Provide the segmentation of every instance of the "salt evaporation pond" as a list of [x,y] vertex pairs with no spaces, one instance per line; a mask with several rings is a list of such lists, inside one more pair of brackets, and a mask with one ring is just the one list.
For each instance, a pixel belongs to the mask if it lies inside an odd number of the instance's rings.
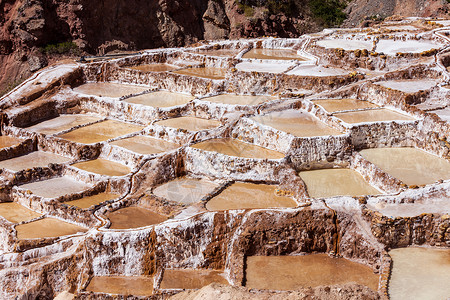
[[311,114],[298,110],[290,109],[288,110],[278,111],[267,113],[267,114],[250,117],[250,119],[262,124],[293,135],[299,137],[312,137],[316,136],[339,135],[343,133],[327,125]]
[[450,249],[442,249],[420,248],[402,248],[390,250],[389,254],[393,260],[391,275],[388,288],[390,299],[394,300],[413,299],[417,300],[448,299],[450,292]]
[[207,202],[206,207],[208,210],[215,211],[219,211],[237,209],[250,209],[267,208],[290,207],[298,207],[297,203],[290,197],[276,195],[277,186],[262,184],[256,184],[244,182],[237,182],[234,183],[219,194]]
[[34,194],[46,198],[54,198],[70,194],[78,193],[91,188],[91,185],[78,181],[66,176],[62,176],[46,180],[39,181],[26,184],[19,186],[21,189],[30,190]]
[[437,156],[428,153],[422,150],[414,148],[404,147],[402,148],[377,148],[361,150],[360,152],[362,156],[380,168],[384,171],[408,185],[424,185],[436,182],[436,181],[450,179],[450,162]]
[[369,122],[375,122],[398,121],[414,121],[415,119],[413,117],[399,113],[398,112],[383,108],[378,109],[374,109],[361,111],[355,111],[338,113],[332,114],[336,117],[349,124],[353,124]]
[[324,40],[317,41],[316,44],[317,45],[321,47],[328,48],[340,48],[349,51],[358,50],[356,49],[361,49],[371,50],[373,46],[373,42],[371,41],[366,41],[351,39],[322,39]]
[[428,111],[429,113],[433,113],[437,115],[438,115],[438,117],[447,122],[450,122],[450,108],[447,107],[443,109],[440,109]]
[[98,159],[92,160],[76,163],[71,166],[90,172],[102,175],[111,176],[123,176],[131,172],[130,168],[122,164],[112,161],[104,159]]
[[75,93],[76,92],[82,94],[99,96],[104,97],[120,98],[120,97],[132,94],[138,94],[144,92],[150,88],[143,86],[139,86],[127,84],[110,83],[102,82],[96,82],[94,83],[87,83],[73,89]]
[[274,73],[281,73],[285,72],[288,68],[293,66],[292,63],[288,63],[262,62],[264,63],[256,62],[241,62],[235,66],[237,70],[245,72],[253,72]]
[[155,124],[163,126],[191,131],[207,130],[215,128],[221,125],[221,121],[205,119],[194,117],[179,117],[158,121],[153,124]]
[[40,214],[35,212],[15,202],[3,202],[5,203],[0,203],[0,216],[4,218],[8,221],[14,223],[19,223],[24,221],[28,221],[39,217],[42,215]]
[[435,86],[438,82],[437,80],[429,79],[410,79],[406,80],[394,80],[375,82],[375,84],[389,88],[407,93],[414,93],[418,92],[422,90],[428,90]]
[[115,141],[110,144],[118,146],[140,154],[148,155],[161,153],[174,150],[180,147],[180,145],[162,140],[150,137],[144,136],[136,136]]
[[279,159],[284,158],[285,155],[277,151],[272,150],[230,138],[219,138],[205,141],[191,146],[193,148],[199,149],[212,152],[217,152],[225,155],[238,157],[260,159]]
[[108,219],[111,221],[110,229],[126,229],[143,227],[147,226],[161,223],[168,219],[164,216],[147,209],[139,207],[126,207],[107,214]]
[[95,195],[89,196],[84,197],[80,199],[64,202],[65,204],[78,207],[82,209],[86,209],[110,200],[117,199],[120,195],[113,193],[108,193],[104,192],[106,193],[100,193]]
[[341,258],[332,258],[325,254],[311,254],[302,256],[248,256],[246,266],[246,287],[257,289],[282,290],[294,290],[302,288],[354,283],[364,285],[377,292],[379,279],[370,267]]
[[145,127],[119,121],[111,120],[108,120],[101,122],[90,125],[62,134],[58,135],[58,137],[71,141],[85,144],[89,144],[101,142],[121,136],[136,132],[141,130]]
[[190,269],[166,269],[164,271],[162,280],[160,285],[160,289],[199,289],[212,283],[217,283],[224,284],[228,285],[228,281],[224,277],[223,273],[219,271],[212,270]]
[[303,61],[307,60],[306,58],[299,55],[298,55],[297,51],[289,49],[266,49],[260,48],[262,49],[252,49],[244,54],[241,58],[250,59],[256,59],[279,60],[298,60]]
[[126,68],[128,68],[145,72],[163,72],[176,70],[180,68],[180,67],[168,64],[162,63],[158,63],[154,64],[147,64],[129,67]]
[[419,53],[430,50],[435,49],[439,49],[443,46],[429,41],[407,40],[408,41],[398,40],[380,40],[377,44],[376,48],[376,52],[383,53],[389,55],[395,55],[398,53]]
[[28,154],[2,161],[0,161],[0,168],[7,169],[16,172],[22,170],[30,169],[40,167],[46,167],[50,164],[60,164],[65,163],[71,160],[71,158],[69,158],[48,152],[40,151],[35,151]]
[[314,100],[313,103],[321,106],[327,111],[331,113],[340,111],[355,110],[371,108],[375,108],[380,107],[370,102],[356,99],[321,99],[319,100]]
[[349,74],[349,71],[344,70],[344,69],[329,67],[327,68],[322,66],[310,65],[301,65],[286,73],[287,75],[308,76],[315,77],[338,76],[344,76]]
[[147,276],[96,276],[92,278],[87,287],[86,290],[96,293],[103,293],[117,295],[128,295],[145,296],[149,296],[153,294],[153,277]]
[[66,115],[61,115],[55,118],[41,122],[35,125],[23,129],[30,131],[48,135],[55,134],[64,131],[68,130],[77,126],[95,122],[100,120],[100,118],[95,116],[84,115],[76,114],[70,114]]
[[256,105],[276,99],[275,97],[263,95],[254,96],[248,95],[240,95],[226,94],[223,94],[215,96],[201,99],[202,100],[208,101],[214,103],[219,103],[233,105]]
[[57,219],[51,218],[46,218],[24,224],[17,225],[15,228],[17,232],[17,236],[19,240],[29,239],[46,238],[52,238],[61,236],[72,235],[78,233],[83,233],[87,231],[87,229],[67,222],[61,221]]
[[413,217],[418,216],[424,213],[428,214],[429,213],[440,214],[443,212],[450,213],[450,202],[445,198],[438,198],[431,201],[425,201],[417,200],[413,203],[387,203],[381,202],[374,204],[367,204],[367,208],[378,211],[384,215],[388,216],[399,217]]
[[211,56],[226,57],[233,57],[237,55],[240,51],[239,50],[231,49],[218,49],[216,50],[205,50],[189,51],[189,52],[198,54],[203,55]]
[[137,96],[125,99],[124,101],[129,103],[136,104],[153,107],[170,107],[174,106],[183,105],[189,102],[195,98],[194,96],[177,93],[162,91],[153,92],[144,94]]
[[341,196],[354,196],[375,195],[382,194],[379,190],[372,186],[367,182],[364,179],[358,172],[350,169],[322,169],[320,170],[303,171],[298,174],[306,184],[308,194],[312,198],[317,198]]
[[171,201],[187,205],[193,204],[200,201],[202,198],[211,193],[217,188],[219,187],[219,184],[205,179],[198,179],[186,177],[180,177],[161,185],[157,187],[153,190],[153,194]]
[[190,76],[199,77],[216,80],[220,80],[225,79],[226,73],[226,69],[209,67],[205,67],[203,68],[190,68],[174,71],[172,72],[178,74]]
[[21,140],[17,138],[9,136],[2,135],[1,137],[0,135],[0,149],[10,147],[21,143]]

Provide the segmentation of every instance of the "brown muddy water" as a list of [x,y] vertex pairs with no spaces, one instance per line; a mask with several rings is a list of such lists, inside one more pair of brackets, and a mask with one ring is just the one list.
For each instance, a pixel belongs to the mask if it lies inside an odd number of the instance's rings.
[[221,125],[221,122],[216,120],[212,120],[193,117],[176,117],[178,118],[173,118],[155,122],[155,124],[168,127],[182,129],[190,131],[194,131],[207,130],[215,128]]
[[284,49],[251,49],[250,51],[246,52],[243,56],[243,58],[252,59],[259,59],[282,60],[298,60],[303,61],[307,60],[306,58],[301,56],[296,53],[298,52],[294,50]]
[[314,100],[313,103],[321,106],[327,111],[331,113],[340,111],[353,110],[379,107],[379,106],[370,102],[354,99],[323,99],[319,100]]
[[450,296],[450,249],[443,249],[421,248],[406,248],[392,249],[389,253],[393,260],[391,276],[388,287],[390,299],[395,300],[407,300],[411,299],[424,300],[437,299],[435,300],[446,299]]
[[43,134],[49,135],[58,133],[63,131],[68,130],[76,126],[83,125],[100,120],[100,118],[95,116],[83,115],[73,114],[75,115],[62,115],[58,117],[48,120],[26,128],[24,129],[26,130]]
[[52,218],[45,218],[40,220],[34,221],[26,224],[22,224],[15,227],[17,232],[18,239],[22,240],[26,239],[47,238],[63,236],[86,232],[88,229],[69,223]]
[[15,202],[7,202],[3,203],[0,203],[0,216],[1,216],[10,222],[14,223],[18,223],[31,220],[41,216],[41,214],[35,212]]
[[276,195],[277,186],[262,184],[257,184],[242,182],[236,182],[227,188],[218,195],[209,200],[206,205],[207,210],[218,211],[236,209],[249,209],[268,208],[291,207],[295,207],[299,205],[290,197]]
[[340,196],[352,196],[375,195],[381,194],[383,193],[364,180],[364,178],[356,171],[349,169],[320,169],[322,170],[303,171],[298,174],[306,184],[308,193],[311,198],[316,198]]
[[22,142],[22,140],[14,137],[9,136],[5,136],[4,135],[0,136],[0,149],[3,148],[10,147],[14,145],[16,145]]
[[162,63],[158,63],[154,64],[149,64],[135,66],[129,67],[126,68],[142,71],[145,72],[161,72],[172,71],[180,68],[180,67],[168,64]]
[[218,283],[228,285],[228,281],[224,277],[222,272],[213,270],[189,269],[165,269],[162,280],[160,286],[161,289],[199,289],[212,283]]
[[226,69],[209,67],[206,67],[202,68],[189,68],[176,71],[173,71],[173,73],[190,76],[199,77],[216,80],[220,80],[225,79],[226,74],[227,70]]
[[343,133],[327,125],[314,116],[308,113],[297,110],[291,109],[289,110],[285,110],[281,112],[273,112],[263,115],[249,118],[257,122],[291,134],[298,137],[308,137],[332,135],[339,135]]
[[375,109],[363,111],[359,111],[338,113],[332,114],[336,117],[340,119],[349,124],[361,123],[366,122],[394,121],[414,121],[415,119],[413,117],[393,111],[388,109],[381,108],[379,109]]
[[353,283],[364,285],[376,291],[378,287],[379,278],[370,267],[341,258],[332,258],[325,254],[311,254],[302,256],[251,256],[247,257],[246,279],[246,287],[257,289],[282,290],[294,290],[309,287]]
[[61,176],[63,177],[59,177],[41,181],[34,182],[26,184],[19,186],[21,188],[26,190],[30,190],[34,194],[46,198],[54,198],[69,194],[78,193],[88,189],[92,187],[91,185],[78,181],[66,176]]
[[219,103],[233,105],[256,105],[269,101],[275,100],[277,98],[272,96],[260,95],[257,96],[245,95],[221,94],[223,95],[219,95],[211,97],[203,98],[202,100],[208,101],[214,103]]
[[60,138],[71,141],[85,144],[89,144],[101,142],[114,138],[136,132],[142,130],[145,126],[141,126],[118,121],[112,120],[107,120],[102,122],[86,126],[69,132],[64,134],[58,135]]
[[136,136],[111,142],[112,145],[116,145],[137,153],[147,155],[156,154],[171,151],[176,149],[180,147],[180,145],[162,140],[150,137],[144,136]]
[[149,296],[153,294],[153,277],[145,276],[131,276],[127,277],[123,276],[96,276],[91,279],[89,284],[85,290],[90,291],[97,293],[102,293],[118,295],[128,295],[145,296]]
[[125,99],[124,101],[130,103],[135,104],[139,104],[152,107],[170,107],[174,106],[183,105],[196,98],[189,95],[177,93],[162,91],[156,91],[158,92],[153,92]]
[[122,164],[112,161],[104,159],[100,159],[91,160],[83,162],[76,163],[71,166],[90,172],[102,175],[111,176],[122,176],[126,175],[131,172],[130,168]]
[[75,206],[84,209],[86,209],[92,206],[94,206],[104,202],[107,201],[119,198],[120,196],[119,194],[111,193],[101,193],[91,196],[87,196],[77,200],[68,201],[63,203],[71,206]]
[[419,149],[407,147],[401,148],[377,148],[361,150],[360,152],[362,156],[380,168],[387,173],[409,185],[424,185],[436,182],[436,181],[450,179],[450,162],[444,159]]
[[164,222],[168,218],[164,216],[144,208],[136,207],[126,207],[107,214],[108,219],[111,221],[110,229],[126,229],[143,227]]
[[188,205],[193,204],[200,201],[204,197],[214,191],[220,184],[213,182],[206,179],[198,179],[186,177],[181,177],[176,179],[159,186],[153,190],[153,194],[159,197],[175,202]]
[[120,97],[132,94],[136,94],[141,93],[149,89],[148,87],[143,86],[139,86],[124,84],[111,83],[101,82],[97,82],[95,83],[87,83],[73,89],[75,92],[88,95],[92,95],[104,97],[120,98]]
[[225,155],[239,157],[247,158],[264,159],[279,159],[284,158],[285,155],[277,151],[272,150],[230,138],[222,138],[218,139],[213,139],[190,146],[194,148],[212,152],[217,152]]
[[220,49],[216,50],[205,50],[193,51],[189,51],[189,52],[198,54],[203,55],[211,56],[228,57],[233,57],[237,55],[240,51],[241,50],[231,49]]
[[10,159],[2,161],[0,161],[0,168],[8,169],[15,172],[23,170],[40,167],[46,167],[50,164],[62,164],[67,162],[71,160],[71,158],[64,157],[59,155],[48,152],[40,151],[35,151],[28,154]]

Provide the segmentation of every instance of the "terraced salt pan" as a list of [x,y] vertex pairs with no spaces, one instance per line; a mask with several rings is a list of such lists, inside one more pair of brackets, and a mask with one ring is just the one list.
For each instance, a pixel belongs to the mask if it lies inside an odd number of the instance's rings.
[[155,122],[155,124],[168,127],[182,129],[190,131],[209,130],[217,127],[221,125],[221,122],[216,120],[212,120],[193,117],[176,117],[178,118],[173,118]]
[[179,105],[183,105],[194,99],[195,97],[188,95],[177,93],[162,91],[158,91],[125,99],[124,101],[130,103],[143,105],[153,107],[170,107]]
[[389,286],[389,295],[391,300],[410,299],[424,300],[435,299],[448,299],[450,292],[450,249],[412,248],[401,248],[391,250],[389,254],[393,260],[393,264]]
[[91,188],[91,185],[81,182],[75,180],[71,178],[66,176],[59,177],[50,179],[26,184],[19,186],[21,189],[30,190],[34,194],[46,198],[54,198],[70,194],[78,193]]
[[86,290],[97,293],[103,293],[117,295],[128,295],[145,296],[149,296],[153,294],[153,277],[145,276],[134,276],[130,277],[120,276],[105,276],[97,277],[97,276],[92,278]]
[[96,82],[94,83],[87,83],[73,89],[76,92],[82,94],[99,96],[104,97],[120,98],[120,97],[132,94],[136,94],[141,93],[149,89],[148,87],[143,86],[139,86],[124,84],[111,83],[101,82]]
[[323,66],[309,65],[301,65],[286,73],[287,75],[308,76],[316,77],[335,76],[341,76],[348,75],[349,71],[342,69],[330,67],[327,68]]
[[172,201],[187,205],[193,204],[200,201],[202,198],[211,193],[217,188],[219,187],[219,184],[205,179],[198,179],[186,177],[182,177],[168,182],[158,187],[153,190],[153,194],[166,199]]
[[80,199],[71,201],[63,202],[66,204],[71,206],[75,206],[84,209],[86,209],[92,206],[98,205],[101,203],[111,200],[119,198],[120,195],[113,193],[101,193],[91,196],[84,197]]
[[161,72],[172,71],[180,68],[180,67],[168,64],[160,63],[158,64],[151,64],[141,65],[129,67],[128,68],[145,72]]
[[257,184],[242,182],[236,182],[227,188],[218,195],[209,200],[206,205],[207,210],[218,211],[236,209],[251,209],[266,208],[289,207],[298,207],[297,203],[290,197],[276,195],[277,186],[262,184]]
[[69,223],[52,218],[45,218],[25,224],[22,224],[15,227],[17,232],[17,236],[19,240],[30,239],[45,238],[49,238],[62,236],[71,235],[78,233],[82,233],[88,231],[85,228]]
[[66,163],[72,159],[48,152],[40,151],[35,151],[28,154],[10,159],[2,161],[0,161],[0,168],[7,169],[16,172],[22,170],[30,169],[40,167],[46,167],[50,164],[61,164]]
[[237,55],[240,51],[239,50],[229,49],[220,49],[216,50],[208,50],[190,51],[190,52],[198,54],[210,56],[227,57],[233,57]]
[[368,208],[378,211],[384,215],[388,216],[401,217],[412,217],[420,215],[424,213],[450,213],[450,202],[445,198],[440,199],[436,199],[431,202],[421,203],[416,202],[414,203],[378,203],[374,205],[367,204]]
[[393,41],[395,40],[380,40],[377,44],[376,48],[376,52],[382,53],[389,55],[395,55],[398,53],[419,53],[433,49],[441,49],[442,45],[434,43],[430,41],[425,41],[409,40],[405,41],[399,40]]
[[349,169],[323,169],[319,170],[303,171],[298,174],[306,184],[308,195],[313,198],[319,198],[341,196],[353,196],[376,195],[383,194],[379,190],[372,186],[367,182],[364,179],[360,174],[353,170]]
[[279,159],[284,158],[285,155],[279,152],[244,142],[235,139],[227,138],[222,138],[218,139],[213,139],[190,146],[194,148],[212,152],[217,152],[225,155],[239,157],[259,159]]
[[303,61],[307,60],[306,58],[299,55],[298,55],[297,51],[288,49],[251,49],[251,50],[245,53],[242,57],[242,58],[251,59],[255,59],[278,60],[298,60]]
[[18,144],[22,142],[23,141],[19,139],[14,137],[9,136],[5,136],[3,135],[1,136],[0,137],[0,149],[10,147]]
[[314,100],[313,102],[318,105],[322,106],[325,110],[331,113],[340,111],[355,110],[380,107],[370,102],[354,99],[322,99],[320,100]]
[[91,160],[83,162],[76,163],[71,166],[90,172],[102,175],[111,176],[123,176],[129,174],[132,170],[126,166],[116,162],[104,159],[100,159]]
[[212,283],[218,283],[228,285],[228,281],[224,277],[222,272],[213,270],[189,269],[165,269],[162,280],[160,286],[161,289],[199,289]]
[[203,68],[190,68],[174,71],[172,72],[178,74],[190,76],[206,78],[210,79],[219,80],[225,79],[226,73],[226,69],[209,67],[205,67]]
[[100,118],[98,117],[86,115],[72,115],[62,115],[58,117],[48,120],[26,128],[24,129],[26,130],[39,133],[48,135],[53,134],[67,130],[68,130],[76,126],[83,125],[100,120]]
[[105,141],[114,138],[136,132],[141,130],[145,127],[141,126],[127,123],[113,120],[108,120],[83,127],[63,134],[58,135],[60,138],[75,142],[86,144],[96,143]]
[[419,149],[406,147],[402,148],[378,148],[361,150],[360,152],[362,156],[379,167],[387,173],[409,185],[424,185],[436,182],[436,181],[450,179],[450,163],[446,160],[433,155]]
[[435,86],[438,82],[437,80],[429,79],[410,79],[408,80],[395,80],[376,82],[375,84],[383,86],[389,88],[407,93],[414,93],[418,92],[422,90],[428,90]]
[[111,221],[110,229],[126,229],[143,227],[164,222],[167,218],[167,217],[143,208],[137,207],[126,207],[107,214],[108,219]]
[[274,73],[282,73],[284,72],[293,65],[290,63],[276,63],[262,62],[264,63],[256,62],[241,62],[235,66],[237,70],[245,72],[253,72]]
[[134,152],[146,155],[156,154],[160,153],[174,150],[180,147],[180,145],[162,140],[145,136],[140,136],[136,136],[111,142],[112,146],[113,145],[119,146]]
[[19,223],[24,221],[28,221],[39,217],[42,215],[40,214],[35,212],[15,202],[7,202],[3,203],[0,203],[0,216],[13,223]]
[[324,40],[317,41],[316,44],[317,45],[321,47],[328,48],[340,48],[349,51],[358,50],[356,49],[361,49],[371,50],[374,44],[370,41],[355,40],[349,39],[322,39]]
[[341,132],[327,125],[319,120],[319,119],[308,113],[292,109],[273,112],[267,114],[250,117],[250,119],[260,123],[291,134],[298,137],[311,137],[315,136],[338,135],[342,134]]
[[447,122],[450,122],[450,108],[448,107],[447,107],[443,109],[440,109],[428,111],[429,113],[433,113],[437,115],[443,120]]
[[369,122],[395,121],[412,121],[416,120],[413,117],[406,115],[384,108],[376,109],[361,111],[357,111],[337,113],[333,114],[336,117],[349,124],[353,124]]
[[355,283],[367,286],[376,292],[378,289],[378,276],[374,273],[370,267],[347,260],[343,258],[332,258],[325,254],[311,254],[302,256],[247,256],[246,281],[246,287],[257,289],[282,290],[294,290],[302,288],[341,284]]
[[257,96],[243,95],[221,94],[223,95],[219,95],[211,97],[203,98],[202,100],[208,101],[214,103],[220,103],[232,105],[256,105],[269,101],[274,100],[277,98],[272,96],[260,95]]

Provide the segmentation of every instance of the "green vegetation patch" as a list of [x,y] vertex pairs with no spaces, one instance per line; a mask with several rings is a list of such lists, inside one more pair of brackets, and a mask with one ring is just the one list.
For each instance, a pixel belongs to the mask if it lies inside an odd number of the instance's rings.
[[55,44],[50,44],[45,46],[41,48],[41,52],[42,52],[48,55],[51,54],[66,54],[79,55],[81,52],[77,45],[73,42],[69,41],[67,42],[63,42]]
[[345,1],[337,0],[310,0],[309,4],[311,11],[315,17],[323,22],[326,27],[336,26],[342,24],[344,20],[345,20],[347,16],[343,11],[347,5]]

